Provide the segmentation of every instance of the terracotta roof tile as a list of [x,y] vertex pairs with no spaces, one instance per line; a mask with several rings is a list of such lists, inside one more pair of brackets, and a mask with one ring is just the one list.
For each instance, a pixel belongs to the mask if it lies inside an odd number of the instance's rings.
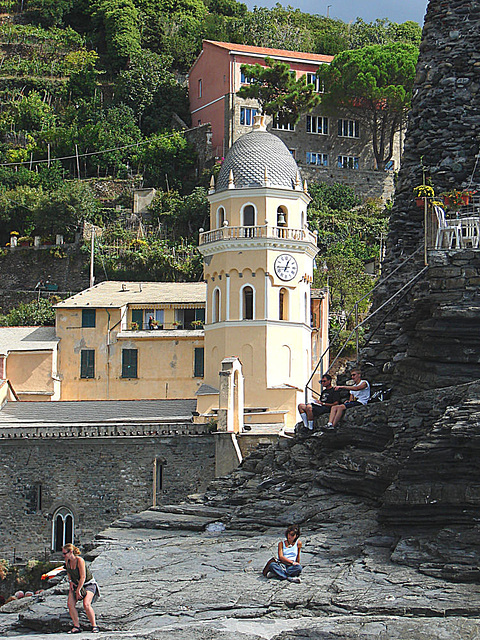
[[333,60],[333,56],[328,55],[293,51],[264,47],[260,47],[216,41],[206,40],[204,42],[235,52],[259,54],[267,56],[290,58],[298,58],[306,61],[321,62],[329,63]]

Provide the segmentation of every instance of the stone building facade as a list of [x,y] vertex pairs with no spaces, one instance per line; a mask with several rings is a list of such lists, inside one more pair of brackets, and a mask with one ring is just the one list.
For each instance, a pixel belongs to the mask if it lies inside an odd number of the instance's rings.
[[107,428],[64,425],[57,427],[30,428],[25,426],[0,430],[0,454],[2,461],[0,472],[0,556],[12,561],[14,557],[26,559],[56,550],[73,534],[73,541],[79,545],[91,542],[99,531],[121,516],[148,508],[155,504],[169,504],[203,489],[214,474],[214,439],[203,426],[168,424],[154,427],[137,425]]

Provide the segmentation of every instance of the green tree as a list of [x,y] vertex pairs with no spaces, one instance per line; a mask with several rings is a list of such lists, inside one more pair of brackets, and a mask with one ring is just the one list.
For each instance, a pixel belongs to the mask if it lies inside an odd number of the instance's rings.
[[182,196],[177,191],[163,192],[159,192],[154,199],[149,210],[154,220],[159,222],[162,227],[167,231],[169,237],[177,240],[181,238],[188,240],[193,238],[196,242],[198,238],[198,233],[200,228],[205,228],[209,217],[209,206],[206,189],[202,187],[197,187],[189,194]]
[[146,184],[150,184],[157,187],[166,188],[167,192],[170,188],[188,191],[189,184],[196,162],[196,154],[192,145],[188,143],[183,134],[179,132],[173,132],[169,134],[157,134],[152,136],[146,144],[142,145],[138,152],[138,162],[142,166]]
[[421,39],[421,28],[417,23],[410,21],[400,24],[391,22],[387,19],[378,19],[369,23],[364,22],[361,18],[357,18],[349,30],[350,43],[349,48],[355,49],[377,44],[382,45],[390,44],[395,42],[412,44],[418,47]]
[[288,64],[266,56],[265,61],[267,66],[263,66],[257,63],[253,65],[244,64],[240,67],[246,77],[251,79],[253,83],[243,86],[236,94],[243,98],[253,98],[258,100],[263,113],[271,115],[278,115],[280,121],[295,124],[298,120],[302,113],[308,112],[320,102],[319,96],[315,91],[314,84],[307,84],[305,74],[296,80]]
[[143,20],[142,43],[144,47],[162,55],[171,56],[174,61],[175,68],[186,71],[193,62],[201,49],[202,33],[202,24],[207,14],[207,9],[202,0],[138,0]]
[[172,117],[175,113],[188,122],[190,118],[188,97],[186,88],[179,85],[174,75],[170,70],[172,62],[171,58],[162,56],[147,50],[143,50],[133,55],[126,70],[121,70],[116,83],[116,96],[117,100],[129,106],[138,118],[138,123],[142,131],[146,135],[171,127]]
[[27,16],[34,22],[47,26],[61,25],[64,21],[64,17],[70,12],[75,5],[75,0],[28,0]]
[[16,129],[24,131],[40,131],[54,126],[56,119],[54,109],[35,91],[31,91],[28,95],[20,97],[20,99],[10,103],[7,109],[10,113]]
[[374,45],[361,49],[339,53],[330,65],[322,65],[317,74],[324,84],[325,90],[322,99],[322,104],[333,111],[342,110],[353,118],[360,121],[367,128],[378,168],[382,169],[393,154],[395,135],[404,123],[410,105],[418,53],[418,49],[414,45],[398,44]]
[[43,196],[43,191],[40,187],[36,188],[28,185],[22,185],[12,189],[1,188],[0,193],[0,231],[4,238],[8,237],[8,233],[13,230],[17,231],[22,235],[29,235],[33,232],[35,211],[38,202]]
[[0,326],[36,326],[40,325],[51,326],[55,326],[55,310],[53,305],[57,302],[46,299],[41,298],[37,301],[33,301],[29,303],[21,303],[16,307],[11,310],[5,315],[0,315]]
[[124,68],[132,55],[139,52],[141,48],[140,19],[138,11],[132,0],[98,0],[95,5],[94,20],[97,25],[103,25],[106,49],[111,66],[115,70]]
[[82,221],[93,221],[98,207],[97,202],[90,187],[84,183],[75,181],[65,183],[58,189],[52,192],[43,194],[35,209],[34,222],[36,232],[40,234],[54,234],[61,233],[72,237]]

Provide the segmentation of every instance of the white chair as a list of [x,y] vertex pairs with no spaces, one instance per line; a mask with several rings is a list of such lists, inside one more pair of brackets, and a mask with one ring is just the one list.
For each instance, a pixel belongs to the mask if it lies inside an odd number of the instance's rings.
[[474,249],[478,249],[480,240],[480,219],[477,217],[460,218],[462,237],[462,247],[470,247]]
[[455,241],[455,248],[459,249],[462,247],[461,220],[447,220],[446,218],[444,209],[438,205],[434,205],[433,208],[437,218],[438,226],[435,244],[435,248],[439,249],[443,248],[444,240],[446,241],[446,247],[452,249]]

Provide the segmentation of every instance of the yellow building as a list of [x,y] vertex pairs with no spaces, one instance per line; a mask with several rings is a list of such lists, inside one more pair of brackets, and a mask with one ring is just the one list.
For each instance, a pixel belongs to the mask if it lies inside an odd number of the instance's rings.
[[203,378],[204,357],[203,330],[206,288],[204,283],[127,283],[107,281],[98,284],[57,304],[56,333],[59,340],[58,369],[61,386],[61,400],[124,400],[178,398],[193,398]]
[[205,334],[205,383],[211,392],[199,397],[198,411],[207,416],[219,403],[214,391],[218,384],[218,373],[225,358],[237,357],[241,361],[245,388],[245,408],[284,412],[287,426],[296,423],[296,405],[304,398],[304,387],[310,376],[312,360],[312,337],[310,287],[313,279],[313,262],[317,252],[316,237],[307,227],[307,207],[310,199],[293,156],[281,140],[266,131],[262,118],[258,117],[252,131],[235,142],[224,161],[216,183],[212,182],[209,194],[210,206],[210,231],[201,233],[199,249],[205,260],[204,275],[207,286],[207,304]]
[[[57,304],[56,329],[41,329],[50,332],[51,345],[35,350],[27,340],[16,340],[8,353],[6,333],[4,355],[0,354],[0,380],[7,380],[20,399],[88,400],[197,399],[197,422],[205,422],[220,416],[223,409],[230,411],[229,426],[260,423],[290,427],[297,422],[297,404],[302,401],[312,371],[328,344],[328,293],[324,290],[311,291],[317,236],[308,229],[307,210],[310,198],[293,157],[281,140],[266,131],[259,117],[252,131],[239,138],[229,151],[217,179],[210,187],[210,231],[201,231],[199,248],[204,260],[204,283],[130,282],[102,282]],[[223,384],[230,375],[232,394]],[[318,373],[310,385],[319,390]],[[223,406],[228,396],[235,406]],[[9,395],[4,384],[0,397]],[[327,356],[322,370],[329,368]],[[237,409],[235,420],[230,414]]]
[[10,400],[31,401],[38,401],[59,400],[60,386],[57,374],[57,352],[58,340],[53,327],[1,327],[0,332],[0,409],[4,401]]

